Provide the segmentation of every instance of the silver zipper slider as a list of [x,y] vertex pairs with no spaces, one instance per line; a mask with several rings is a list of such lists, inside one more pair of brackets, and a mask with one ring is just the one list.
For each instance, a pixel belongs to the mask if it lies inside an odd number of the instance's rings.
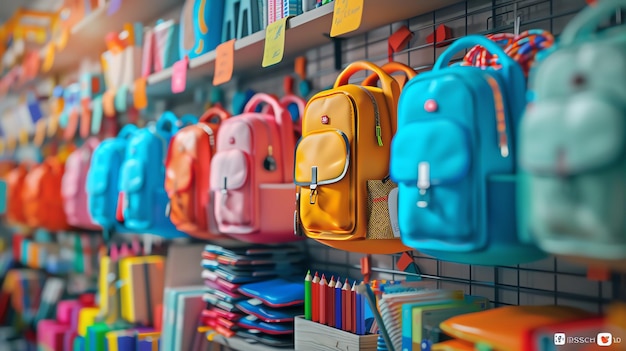
[[318,180],[318,176],[317,172],[318,168],[317,166],[312,166],[311,169],[311,178],[310,191],[311,189],[310,196],[310,204],[313,205],[316,203],[317,193]]
[[225,205],[228,196],[227,183],[227,177],[224,177],[223,188],[221,189],[222,199],[222,204]]
[[428,206],[430,195],[429,197],[428,190],[430,187],[430,166],[428,162],[420,162],[418,165],[418,175],[417,186],[419,190],[419,194],[417,204],[418,207],[422,208],[426,208]]

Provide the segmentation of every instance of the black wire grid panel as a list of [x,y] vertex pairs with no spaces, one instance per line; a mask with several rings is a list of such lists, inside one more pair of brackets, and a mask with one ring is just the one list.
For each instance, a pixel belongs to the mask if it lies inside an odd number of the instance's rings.
[[[557,36],[568,21],[586,5],[585,0],[467,0],[437,11],[400,22],[391,24],[347,40],[342,40],[340,44],[330,43],[307,53],[309,78],[317,88],[325,88],[333,84],[338,72],[336,66],[344,67],[351,62],[365,59],[381,65],[388,61],[387,38],[402,25],[407,25],[414,34],[408,48],[394,55],[394,60],[405,63],[418,70],[425,70],[430,68],[440,53],[446,49],[426,43],[426,38],[441,24],[451,27],[454,39],[471,34],[486,34],[498,32],[514,32],[517,18],[520,32],[530,29],[545,29]],[[510,305],[567,305],[580,307],[593,312],[601,312],[614,299],[623,298],[626,291],[625,280],[620,276],[613,276],[612,280],[599,282],[587,279],[585,267],[574,265],[552,256],[541,261],[517,266],[489,267],[466,265],[440,261],[434,258],[414,253],[423,279],[430,281],[439,288],[462,289],[465,293],[484,296],[490,299],[495,306]],[[361,277],[360,260],[363,255],[339,251],[311,241],[308,244],[313,269],[355,279]],[[373,255],[371,259],[373,278],[402,280],[407,274],[397,269],[396,262],[400,255]],[[352,78],[352,82],[360,82],[366,75],[356,75]],[[340,55],[335,55],[338,47],[341,51]],[[339,56],[342,62],[336,62]]]

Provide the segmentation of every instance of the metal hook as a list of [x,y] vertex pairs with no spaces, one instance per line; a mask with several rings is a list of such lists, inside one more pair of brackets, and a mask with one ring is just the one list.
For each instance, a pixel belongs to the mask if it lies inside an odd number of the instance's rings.
[[514,34],[515,36],[519,36],[520,32],[521,20],[521,16],[518,15],[518,2],[516,1],[513,5],[514,29]]

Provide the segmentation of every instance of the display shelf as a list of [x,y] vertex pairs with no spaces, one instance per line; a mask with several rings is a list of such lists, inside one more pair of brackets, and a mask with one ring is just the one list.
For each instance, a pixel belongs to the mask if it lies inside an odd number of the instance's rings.
[[[285,52],[283,62],[288,62],[297,55],[303,54],[308,50],[330,42],[329,37],[335,2],[329,4],[304,13],[289,20],[289,25],[285,35]],[[349,37],[358,35],[387,24],[403,20],[436,10],[458,2],[457,0],[418,1],[411,0],[365,0],[362,21],[359,29],[344,36]],[[262,68],[262,62],[265,38],[265,32],[261,31],[235,41],[235,52],[234,75],[240,75]],[[212,51],[204,55],[190,60],[188,76],[193,82],[211,76],[214,72],[216,52]],[[170,93],[172,69],[167,69],[152,75],[148,78],[148,95],[165,95]]]
[[218,334],[217,336],[213,337],[212,341],[225,346],[233,350],[242,351],[295,351],[294,349],[286,348],[280,348],[272,347],[259,343],[250,343],[242,338],[234,336],[236,337],[227,338]]
[[130,1],[122,1],[121,6],[114,14],[108,15],[110,2],[103,6],[91,12],[71,29],[66,47],[55,55],[54,63],[50,71],[44,74],[53,75],[78,68],[84,58],[98,59],[100,55],[106,50],[105,37],[108,33],[121,31],[125,23],[136,22],[144,23],[157,18],[173,8],[180,5],[180,0],[134,0]]

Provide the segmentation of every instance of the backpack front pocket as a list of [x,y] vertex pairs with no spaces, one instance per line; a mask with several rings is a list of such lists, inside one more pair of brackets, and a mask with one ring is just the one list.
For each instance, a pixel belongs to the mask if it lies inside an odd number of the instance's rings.
[[149,191],[146,188],[146,167],[142,161],[134,159],[129,159],[123,164],[121,172],[120,185],[120,190],[124,193],[122,206],[125,222],[134,229],[138,229],[149,228],[151,221],[151,216],[152,208],[155,204],[151,200]]
[[86,189],[88,196],[88,206],[89,212],[94,221],[100,225],[107,226],[111,224],[115,215],[116,203],[109,203],[110,183],[109,177],[110,167],[105,163],[92,163],[86,181]]
[[250,156],[246,153],[237,149],[226,150],[215,155],[211,163],[211,189],[215,195],[215,214],[218,225],[222,231],[228,232],[229,226],[245,226],[250,227],[254,225],[254,193],[252,187],[252,171],[250,167]]
[[310,237],[330,239],[328,232],[341,235],[350,235],[354,230],[356,223],[355,206],[352,191],[352,173],[350,167],[350,141],[347,135],[339,130],[328,129],[307,134],[297,145],[295,159],[295,172],[294,177],[296,185],[300,186],[300,216],[302,225]]
[[477,207],[472,187],[470,143],[468,139],[468,131],[460,125],[449,120],[437,120],[433,119],[408,125],[397,134],[392,142],[391,178],[399,184],[398,211],[399,225],[403,240],[408,245],[418,249],[428,249],[454,251],[474,251],[479,243],[472,236],[476,233],[475,212]]
[[196,222],[195,209],[194,172],[194,162],[192,157],[186,154],[180,154],[171,158],[166,170],[165,189],[168,194],[170,205],[170,218],[175,225]]

